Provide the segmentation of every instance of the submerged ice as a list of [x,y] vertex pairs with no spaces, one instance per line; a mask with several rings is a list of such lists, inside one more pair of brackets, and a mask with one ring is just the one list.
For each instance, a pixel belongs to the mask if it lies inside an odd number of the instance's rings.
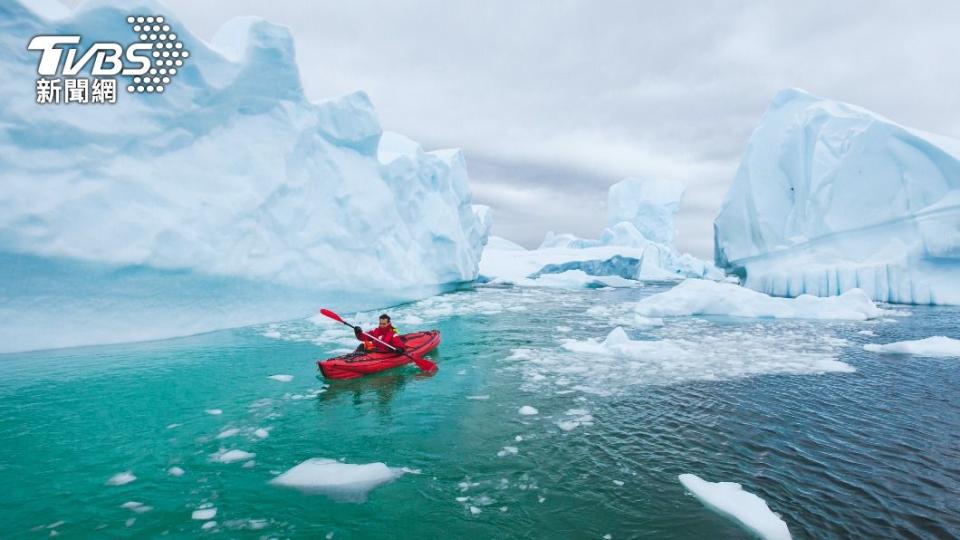
[[474,279],[491,220],[486,208],[472,206],[464,158],[460,150],[427,151],[403,136],[382,131],[370,100],[361,92],[330,101],[312,102],[305,97],[295,59],[293,38],[287,29],[253,17],[228,21],[209,44],[194,36],[168,9],[148,8],[165,13],[192,55],[162,95],[123,93],[112,106],[38,106],[32,93],[38,59],[22,49],[33,34],[78,33],[124,44],[136,37],[124,22],[130,8],[114,1],[86,3],[59,19],[46,19],[15,1],[0,7],[5,30],[0,57],[0,166],[4,180],[0,192],[0,297],[0,352],[165,337],[308,315],[321,300],[371,307],[430,295],[446,284]]
[[741,276],[746,286],[778,296],[837,295],[854,288],[863,289],[873,300],[900,303],[960,305],[960,141],[907,128],[862,108],[822,98],[797,90],[784,90],[776,96],[751,137],[735,178],[715,222],[715,264]]

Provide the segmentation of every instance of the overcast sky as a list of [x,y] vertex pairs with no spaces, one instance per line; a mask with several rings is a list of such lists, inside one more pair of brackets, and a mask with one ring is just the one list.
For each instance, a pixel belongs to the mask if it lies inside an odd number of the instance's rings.
[[236,15],[257,15],[292,28],[306,93],[315,100],[363,89],[371,96],[385,129],[401,132],[432,148],[461,147],[466,153],[475,201],[494,207],[495,232],[533,248],[549,229],[596,238],[604,225],[606,187],[626,176],[658,178],[685,183],[687,191],[678,221],[679,248],[712,259],[712,223],[750,134],[776,90],[793,86],[869,108],[901,123],[960,138],[960,2],[808,1],[783,2],[691,1],[452,1],[164,0],[193,33],[209,40],[223,22]]

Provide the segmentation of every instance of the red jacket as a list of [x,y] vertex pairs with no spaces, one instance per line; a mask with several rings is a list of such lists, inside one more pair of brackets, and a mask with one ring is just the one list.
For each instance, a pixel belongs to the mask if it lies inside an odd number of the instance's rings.
[[[368,332],[368,334],[377,338],[393,347],[404,348],[404,342],[400,339],[398,330],[391,325],[385,328],[378,327]],[[368,351],[374,349],[383,350],[384,348],[381,344],[373,340],[362,334],[355,332],[357,339],[365,343]]]

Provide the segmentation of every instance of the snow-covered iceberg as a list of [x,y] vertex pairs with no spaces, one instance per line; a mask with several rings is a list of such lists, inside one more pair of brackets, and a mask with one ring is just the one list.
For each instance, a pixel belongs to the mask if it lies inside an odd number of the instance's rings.
[[[610,187],[608,194],[608,224],[598,239],[584,239],[568,233],[558,234],[549,231],[542,243],[536,250],[525,250],[505,239],[499,239],[484,250],[480,265],[480,274],[489,280],[532,286],[561,286],[569,288],[637,285],[623,280],[673,280],[692,277],[722,278],[722,273],[712,265],[687,254],[681,254],[673,247],[674,217],[679,208],[684,189],[682,185],[672,182],[652,180],[626,179]],[[605,283],[599,277],[621,278]],[[565,274],[566,278],[554,278],[552,274]],[[582,273],[595,279],[580,279]]]
[[785,90],[778,93],[750,139],[738,171],[715,222],[715,264],[740,276],[746,286],[778,296],[834,295],[859,287],[876,301],[924,304],[960,304],[960,141],[907,128],[862,108],[818,97],[799,90]]
[[[304,97],[289,30],[249,16],[227,22],[209,45],[190,33],[165,6],[151,0],[128,3],[112,0],[86,3],[75,11],[33,10],[16,0],[0,5],[0,173],[0,352],[158,338],[309,315],[321,302],[345,309],[372,308],[433,294],[449,284],[474,279],[490,225],[488,209],[472,206],[464,158],[460,150],[425,151],[410,139],[382,131],[370,100],[361,92],[321,103]],[[119,77],[120,94],[115,105],[36,105],[37,53],[25,49],[33,35],[81,33],[85,39],[126,43],[137,39],[125,19],[130,13],[162,13],[191,54],[162,95],[126,93],[126,77]]]

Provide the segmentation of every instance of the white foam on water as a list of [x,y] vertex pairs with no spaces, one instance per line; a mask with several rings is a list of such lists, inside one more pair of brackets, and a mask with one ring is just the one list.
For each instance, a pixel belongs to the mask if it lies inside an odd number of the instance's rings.
[[207,412],[205,413],[212,415],[222,415],[223,411],[220,409],[208,409],[204,411]]
[[518,409],[518,414],[527,416],[532,415],[537,415],[539,411],[535,408],[529,405],[524,405]]
[[570,409],[564,413],[567,418],[559,419],[555,423],[562,431],[571,431],[581,426],[588,426],[593,425],[593,418],[586,409]]
[[113,486],[121,486],[133,482],[138,478],[130,471],[123,471],[125,472],[118,473],[109,478],[105,484]]
[[678,478],[685,488],[705,506],[737,522],[750,531],[766,540],[791,540],[791,535],[785,522],[769,508],[765,501],[756,495],[743,490],[740,484],[732,482],[708,482],[693,474],[681,474]]
[[256,456],[256,454],[237,449],[229,450],[222,449],[219,451],[210,455],[210,460],[214,462],[224,463],[228,464],[240,461],[246,461]]
[[166,426],[166,429],[174,429],[182,426],[184,424],[180,423],[174,423]]
[[217,508],[213,507],[208,508],[203,508],[196,510],[192,512],[191,517],[194,520],[207,521],[212,519],[216,516],[217,512]]
[[349,464],[326,458],[311,458],[288,470],[270,481],[273,485],[297,489],[302,492],[322,494],[336,500],[361,503],[365,501],[370,491],[403,475],[405,471],[400,468],[390,468],[383,463]]
[[934,336],[918,340],[901,341],[885,344],[869,344],[862,346],[866,351],[884,354],[900,354],[931,357],[960,357],[960,340],[942,336]]
[[290,382],[294,379],[294,375],[284,374],[277,374],[268,377],[269,379],[280,382]]
[[491,397],[488,395],[472,395],[467,397],[468,400],[487,400]]

